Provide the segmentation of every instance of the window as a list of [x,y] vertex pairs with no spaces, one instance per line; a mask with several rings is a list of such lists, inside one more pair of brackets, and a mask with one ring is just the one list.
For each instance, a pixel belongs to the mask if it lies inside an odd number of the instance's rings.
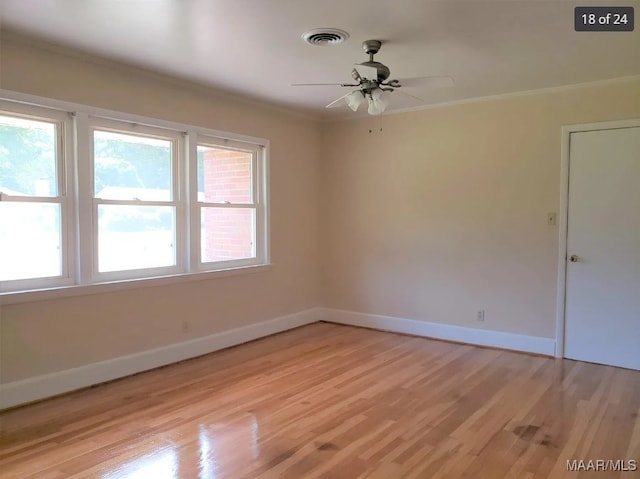
[[93,195],[94,240],[97,249],[95,269],[100,276],[109,277],[106,273],[124,271],[157,269],[146,274],[172,273],[179,270],[178,255],[181,246],[176,229],[185,227],[178,218],[180,207],[177,175],[178,155],[181,144],[178,134],[103,120],[91,122],[91,131]]
[[63,104],[68,109],[27,106],[16,101],[1,101],[0,106],[0,292],[7,292],[207,272],[268,264],[266,173],[266,141],[177,124]]
[[256,242],[258,209],[257,166],[258,149],[248,149],[246,145],[231,145],[227,141],[224,146],[216,144],[214,139],[200,137],[198,144],[198,191],[197,198],[198,216],[200,220],[200,266],[218,262],[252,262],[257,256]]
[[0,107],[0,284],[13,283],[17,288],[64,284],[69,275],[69,206],[66,193],[67,184],[64,146],[68,120],[67,116],[56,111],[23,106],[9,109],[7,103],[1,102]]

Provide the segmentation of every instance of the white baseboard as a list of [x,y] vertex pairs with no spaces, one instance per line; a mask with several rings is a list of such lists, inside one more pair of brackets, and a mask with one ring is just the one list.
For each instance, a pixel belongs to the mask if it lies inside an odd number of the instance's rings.
[[332,309],[325,309],[322,315],[323,321],[407,334],[431,338],[505,349],[551,356],[555,355],[555,339],[542,337],[522,335],[491,330],[479,329],[394,317]]
[[313,323],[322,319],[324,310],[320,307],[308,310],[196,339],[86,365],[62,371],[4,384],[0,384],[0,410],[68,392],[195,357],[301,326]]
[[196,339],[86,365],[75,368],[0,385],[0,410],[68,392],[202,355],[290,329],[320,321],[370,328],[432,338],[553,356],[555,351],[555,339],[463,327],[402,318],[323,308],[314,308],[308,310]]

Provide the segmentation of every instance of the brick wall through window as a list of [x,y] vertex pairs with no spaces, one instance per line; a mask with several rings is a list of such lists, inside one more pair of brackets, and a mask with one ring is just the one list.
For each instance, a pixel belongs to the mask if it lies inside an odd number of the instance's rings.
[[[255,210],[251,208],[229,207],[204,207],[202,214],[202,262],[222,261],[254,257],[254,218]],[[216,148],[208,148],[204,151],[203,162],[204,192],[204,201],[208,203],[219,203],[233,205],[252,203],[252,153]]]

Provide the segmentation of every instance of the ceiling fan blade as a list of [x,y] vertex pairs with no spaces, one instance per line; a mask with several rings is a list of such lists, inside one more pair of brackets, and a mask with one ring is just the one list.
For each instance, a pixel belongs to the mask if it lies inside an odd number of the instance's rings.
[[354,67],[360,76],[368,80],[377,80],[378,76],[378,72],[376,68],[370,66],[359,64],[355,64]]
[[424,102],[425,100],[421,98],[411,94],[405,92],[398,89],[394,89],[396,90],[393,90],[393,94],[394,94],[398,93],[405,96],[410,97],[421,102]]
[[450,76],[426,76],[424,77],[419,77],[403,79],[399,80],[399,83],[404,87],[429,87],[433,88],[446,87],[450,87],[454,85],[454,79]]
[[290,84],[290,86],[333,86],[352,87],[356,87],[359,85],[357,84],[333,83],[297,83],[295,84]]
[[[353,92],[350,92],[338,98],[327,105],[326,106],[325,108],[334,108],[339,106],[343,106],[343,105],[340,105],[340,102],[343,100]],[[344,105],[345,107],[346,105],[346,103],[344,103]]]

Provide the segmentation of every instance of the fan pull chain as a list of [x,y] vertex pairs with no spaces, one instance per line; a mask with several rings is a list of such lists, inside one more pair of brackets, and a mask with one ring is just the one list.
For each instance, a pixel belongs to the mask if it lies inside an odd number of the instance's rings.
[[[373,125],[372,127],[368,129],[369,134],[371,134],[375,131],[379,133],[383,133],[383,123],[382,114],[376,115],[376,117],[380,118],[378,120],[378,126]],[[371,121],[375,122],[375,116]]]

